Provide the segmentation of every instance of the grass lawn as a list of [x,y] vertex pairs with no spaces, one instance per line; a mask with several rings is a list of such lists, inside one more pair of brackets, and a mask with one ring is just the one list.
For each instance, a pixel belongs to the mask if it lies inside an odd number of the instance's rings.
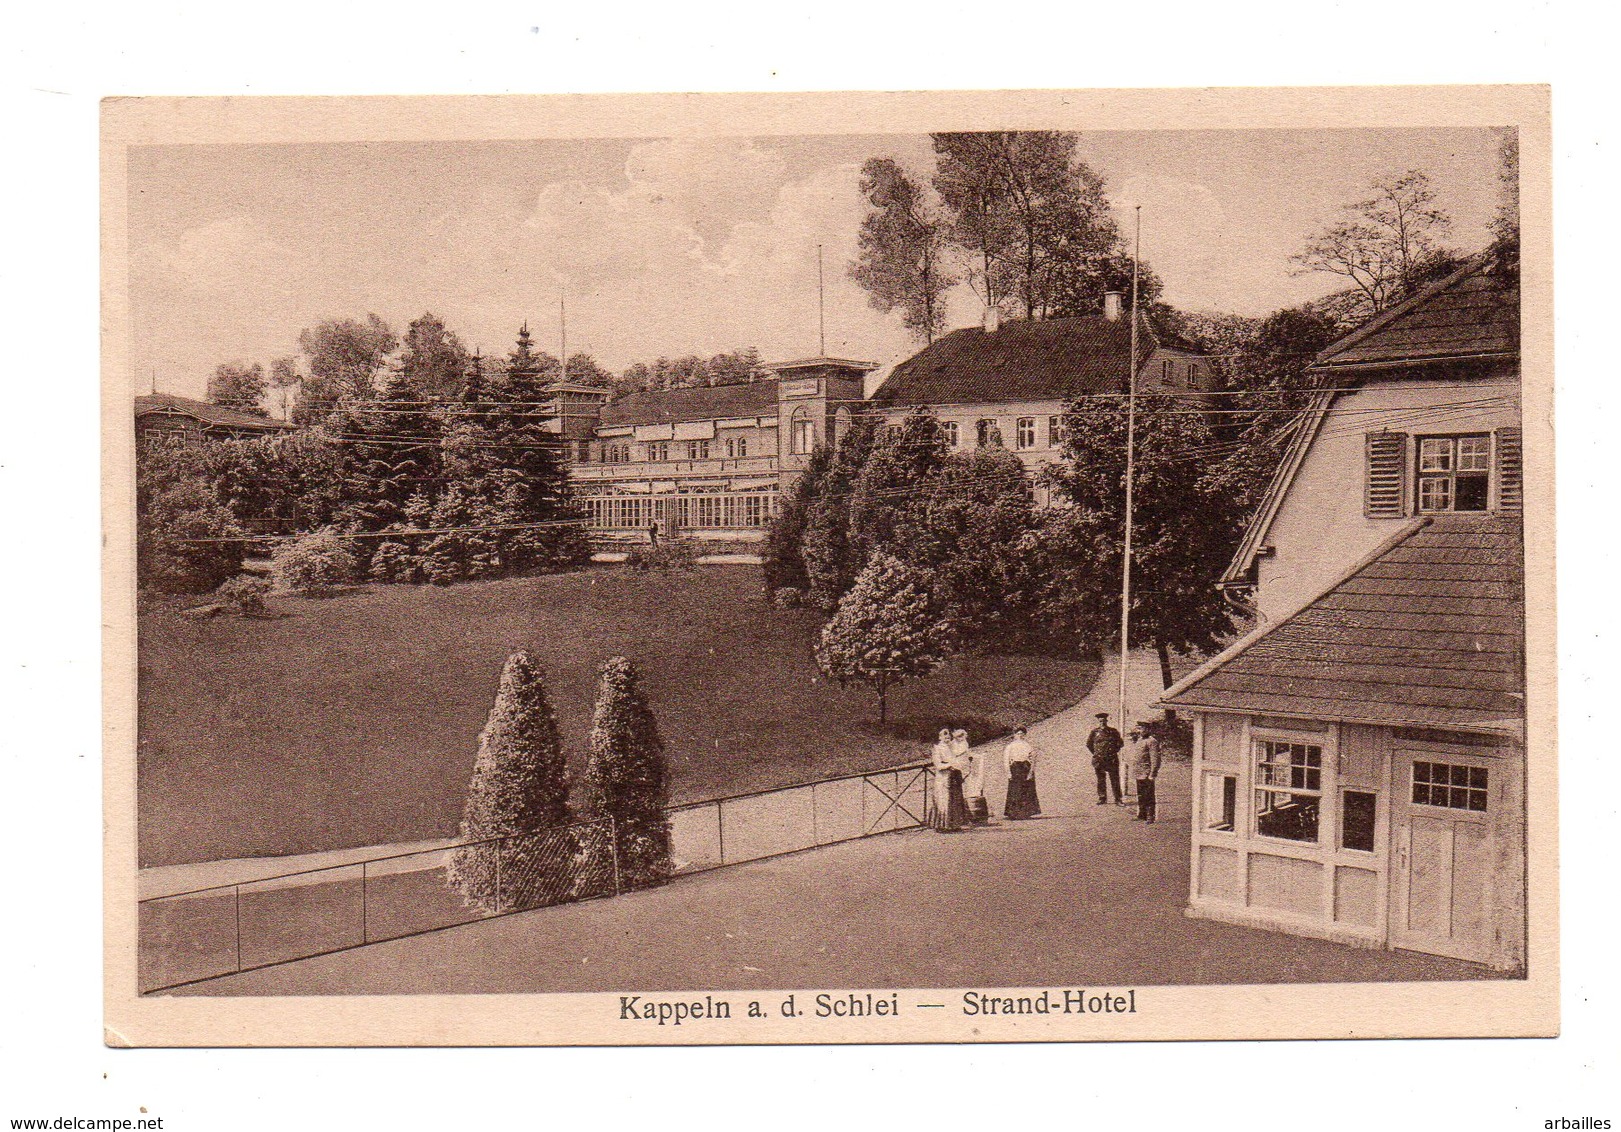
[[878,727],[876,697],[863,687],[842,690],[819,677],[810,653],[820,619],[812,613],[774,610],[763,602],[757,567],[705,566],[685,575],[658,576],[611,568],[447,587],[368,586],[325,599],[276,598],[277,620],[189,619],[180,612],[198,599],[154,600],[140,614],[139,818],[141,867],[246,856],[278,855],[454,835],[477,744],[507,653],[526,646],[542,660],[576,777],[582,769],[599,663],[621,652],[638,662],[670,756],[676,801],[694,800],[922,759],[936,729],[948,720],[968,728],[974,741],[1073,704],[1091,688],[1095,663],[1023,656],[961,658],[934,675],[891,692],[889,727]]

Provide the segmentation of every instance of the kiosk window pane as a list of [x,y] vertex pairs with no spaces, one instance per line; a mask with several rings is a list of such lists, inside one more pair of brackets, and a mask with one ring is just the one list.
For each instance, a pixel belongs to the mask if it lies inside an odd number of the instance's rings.
[[1202,811],[1206,829],[1227,832],[1235,830],[1237,777],[1233,775],[1217,774],[1206,774],[1204,778],[1204,789]]
[[1449,808],[1484,813],[1488,811],[1489,772],[1486,768],[1415,760],[1413,764],[1412,787],[1412,800],[1414,804]]
[[1343,849],[1367,852],[1375,852],[1375,838],[1377,803],[1377,796],[1370,792],[1347,790],[1342,794],[1341,828],[1341,845]]
[[1319,839],[1319,815],[1321,800],[1322,752],[1318,745],[1296,742],[1263,740],[1256,743],[1255,806],[1255,831],[1258,835],[1316,844]]

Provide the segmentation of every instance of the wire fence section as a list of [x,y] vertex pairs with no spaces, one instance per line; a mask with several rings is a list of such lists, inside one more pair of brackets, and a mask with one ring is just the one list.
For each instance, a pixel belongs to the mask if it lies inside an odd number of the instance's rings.
[[436,848],[147,899],[140,902],[138,983],[144,993],[536,908],[618,893],[619,881],[613,822],[605,818],[537,832]]
[[928,764],[916,764],[702,801],[669,810],[676,874],[691,873],[923,825],[930,795]]
[[[403,853],[146,899],[139,902],[138,984],[143,994],[527,910],[620,893],[622,887],[613,819],[604,818],[537,832]],[[918,764],[708,800],[670,809],[671,851],[679,875],[924,825],[930,794],[928,764]]]

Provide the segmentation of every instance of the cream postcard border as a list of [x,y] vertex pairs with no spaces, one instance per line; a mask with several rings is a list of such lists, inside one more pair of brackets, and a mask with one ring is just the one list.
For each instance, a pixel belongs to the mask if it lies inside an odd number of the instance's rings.
[[[102,103],[102,310],[104,841],[104,1039],[113,1046],[536,1045],[740,1044],[1543,1036],[1559,1032],[1558,885],[1550,91],[1545,85],[878,93],[209,98],[113,98]],[[981,129],[1176,130],[1517,125],[1521,143],[1522,293],[1527,575],[1528,978],[1471,982],[1137,987],[1135,1014],[969,1017],[949,1010],[879,1019],[783,1019],[778,1006],[788,993],[898,991],[902,1004],[957,999],[950,989],[788,987],[725,993],[733,1018],[678,1028],[619,1022],[617,994],[217,998],[136,995],[134,439],[128,416],[131,398],[126,149],[141,145],[724,135],[879,134]],[[764,1004],[766,1019],[743,1018],[752,999]]]

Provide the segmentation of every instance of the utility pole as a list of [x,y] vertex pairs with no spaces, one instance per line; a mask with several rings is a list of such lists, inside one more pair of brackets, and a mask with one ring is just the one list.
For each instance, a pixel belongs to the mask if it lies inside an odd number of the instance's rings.
[[823,273],[823,245],[817,244],[817,251],[819,315],[819,357],[826,357],[825,330],[825,293]]
[[[1129,643],[1133,533],[1135,441],[1135,383],[1138,343],[1138,296],[1141,228],[1141,205],[1135,208],[1135,226],[1130,321],[1130,351],[1127,380],[1127,428],[1123,556],[1119,657],[1118,725],[1123,733],[1129,733],[1129,722],[1127,718],[1127,692],[1129,665]],[[1129,792],[1132,784],[1128,776],[1122,785]]]

